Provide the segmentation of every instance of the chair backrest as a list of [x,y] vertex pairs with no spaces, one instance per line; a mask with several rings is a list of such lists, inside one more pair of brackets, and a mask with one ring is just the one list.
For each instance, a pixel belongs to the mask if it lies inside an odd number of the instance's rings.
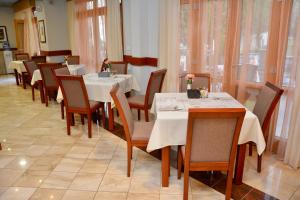
[[66,56],[66,60],[69,66],[70,65],[76,65],[80,64],[80,56],[76,56],[72,55],[73,56]]
[[58,89],[58,84],[55,76],[53,72],[54,69],[62,68],[62,64],[60,63],[44,63],[42,64],[38,64],[38,66],[40,70],[43,82],[45,88],[49,88]]
[[112,68],[112,70],[111,68],[112,72],[116,72],[118,74],[127,74],[127,63],[125,62],[112,62],[110,63]]
[[82,76],[73,76],[57,75],[57,79],[63,95],[64,99],[65,106],[69,109],[80,111],[80,110],[85,111],[89,109],[90,107],[87,91]]
[[125,92],[120,89],[119,84],[116,84],[110,92],[111,95],[118,111],[124,127],[125,133],[125,135],[127,142],[131,142],[131,137],[133,133],[134,129],[134,122],[129,104],[125,95],[124,93]]
[[42,63],[46,63],[46,56],[32,56],[31,59],[33,61],[37,64]]
[[244,108],[220,108],[216,109],[206,108],[202,109],[198,108],[190,108],[188,115],[188,123],[186,145],[186,152],[185,152],[188,162],[221,162],[225,163],[234,162],[235,155],[237,148],[238,140],[245,113],[246,112]]
[[27,53],[16,53],[15,56],[16,60],[24,60],[22,61],[26,60],[24,61],[30,60],[29,54]]
[[[203,87],[208,89],[209,93],[210,91],[211,85],[211,81],[210,74],[206,73],[196,73],[192,85],[192,89],[203,88]],[[180,92],[186,92],[187,90],[187,83],[186,76],[187,74],[185,73],[180,76]]]
[[262,88],[260,92],[257,97],[256,103],[254,107],[253,113],[258,117],[260,124],[264,133],[269,125],[271,117],[274,111],[277,104],[278,103],[283,92],[283,89],[280,88],[276,86],[269,82],[266,82],[266,83]]
[[71,75],[69,70],[68,67],[61,67],[63,68],[53,69],[53,71],[55,75],[55,76],[62,75]]
[[35,70],[39,68],[38,67],[37,64],[33,61],[23,61],[24,67],[25,65],[26,70],[30,77],[32,77]]
[[155,93],[160,93],[162,88],[163,83],[165,75],[167,71],[167,69],[163,69],[159,70],[151,72],[151,74],[148,83],[145,96],[145,105],[147,105],[150,107],[151,107],[154,97]]

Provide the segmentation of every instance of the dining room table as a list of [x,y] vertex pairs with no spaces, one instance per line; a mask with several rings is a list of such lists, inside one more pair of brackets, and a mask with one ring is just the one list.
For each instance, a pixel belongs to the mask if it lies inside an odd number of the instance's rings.
[[[107,104],[108,116],[109,120],[108,127],[109,131],[114,129],[114,117],[112,108],[114,107],[113,99],[112,98],[110,94],[110,92],[114,85],[119,84],[120,87],[124,93],[130,92],[131,90],[140,91],[140,87],[135,77],[131,74],[116,74],[109,77],[100,77],[99,78],[98,73],[91,73],[83,75],[83,79],[85,84],[88,95],[89,100],[91,100],[105,103]],[[57,102],[60,102],[59,103],[63,100],[63,96],[60,88],[59,88],[57,96]]]
[[[44,101],[45,97],[44,94],[42,78],[41,74],[40,69],[35,69],[37,70],[34,70],[31,81],[31,84],[32,86],[37,83],[39,85],[41,101],[42,103],[46,102]],[[84,75],[86,72],[86,66],[83,64],[80,64],[76,65],[65,65],[69,68],[67,69],[69,70],[71,75]]]
[[20,79],[21,81],[22,74],[26,72],[26,69],[22,60],[13,60],[15,61],[11,61],[8,68],[14,70],[14,72],[16,79],[16,84],[19,85],[20,83]]
[[213,93],[212,91],[206,98],[190,99],[188,98],[187,93],[156,93],[152,104],[151,111],[156,117],[146,150],[149,152],[160,149],[162,153],[162,167],[161,165],[162,183],[162,187],[168,187],[169,183],[170,167],[170,150],[172,146],[180,146],[186,144],[186,140],[188,116],[188,108],[245,108],[246,112],[238,142],[238,149],[236,157],[234,180],[234,183],[238,185],[242,183],[246,150],[246,145],[248,142],[252,142],[256,144],[258,154],[261,155],[264,151],[266,147],[266,143],[264,137],[259,121],[256,115],[254,114],[243,105],[227,93],[221,92]]

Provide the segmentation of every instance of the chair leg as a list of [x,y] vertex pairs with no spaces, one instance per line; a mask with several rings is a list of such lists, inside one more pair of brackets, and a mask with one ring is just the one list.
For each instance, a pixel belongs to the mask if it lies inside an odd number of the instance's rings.
[[180,148],[180,146],[178,146],[177,161],[177,169],[178,167],[177,172],[178,179],[181,179],[181,175],[183,160],[182,154]]
[[231,198],[232,186],[232,182],[233,170],[231,169],[232,170],[228,170],[227,175],[227,180],[226,189],[225,198],[226,200],[230,200]]
[[45,89],[45,103],[46,107],[48,107],[48,103],[49,99],[48,95],[48,91]]
[[260,173],[261,172],[262,164],[262,155],[258,155],[257,169],[257,172]]
[[188,200],[188,196],[189,180],[189,171],[188,167],[185,167],[184,170],[184,189],[183,196],[183,200]]
[[105,119],[106,121],[105,117],[105,113],[104,102],[101,106],[102,114],[102,127],[105,128]]
[[80,114],[81,118],[81,122],[83,126],[84,124],[84,114]]
[[92,129],[91,131],[92,127],[92,115],[91,117],[92,113],[89,113],[88,116],[88,137],[91,138],[92,136]]
[[71,117],[71,126],[74,126],[75,124],[74,112],[73,114],[72,112]]
[[140,120],[140,109],[137,109],[138,113],[138,120]]
[[145,115],[145,121],[148,122],[149,122],[149,116],[148,109],[147,107],[144,111]]
[[71,135],[70,129],[71,123],[71,114],[73,113],[66,112],[66,116],[67,120],[66,119],[67,123],[67,131],[68,135]]
[[23,89],[26,89],[26,77],[24,73],[22,73],[22,77],[21,75],[23,85]]
[[64,101],[61,101],[60,105],[61,107],[61,118],[64,119]]
[[252,156],[253,149],[253,145],[250,141],[249,146],[249,156]]
[[34,88],[35,90],[34,86],[35,85],[31,86],[32,92],[32,100],[35,101],[35,97]]
[[131,165],[132,151],[132,146],[131,145],[127,145],[127,163],[128,161],[127,166],[127,177],[130,177]]

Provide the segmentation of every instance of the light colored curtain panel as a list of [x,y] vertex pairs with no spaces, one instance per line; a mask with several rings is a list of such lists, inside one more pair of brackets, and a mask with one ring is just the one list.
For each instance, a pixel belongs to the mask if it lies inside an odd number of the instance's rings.
[[207,0],[182,0],[181,2],[180,49],[180,58],[181,70],[182,72],[201,73],[210,73],[211,77],[212,89],[211,91],[221,91],[222,87],[224,68],[225,42],[227,38],[228,8],[229,0],[213,0],[215,1]]
[[178,77],[179,71],[179,48],[178,50],[179,42],[179,29],[180,17],[179,19],[180,11],[180,0],[164,0],[159,2],[160,11],[159,16],[159,54],[158,58],[159,64],[158,64],[160,68],[166,68],[167,72],[163,86],[163,91],[168,92],[175,92],[179,90],[179,81]]
[[37,27],[35,20],[32,14],[31,9],[27,9],[23,11],[24,21],[24,52],[29,54],[31,56],[35,55],[39,55],[40,51],[39,45],[39,41]]
[[105,27],[106,9],[105,0],[93,0],[95,1],[87,0],[74,0],[75,4],[76,20],[75,24],[76,34],[75,36],[76,40],[76,46],[78,54],[79,54],[81,63],[86,65],[89,72],[100,71],[103,60],[106,58],[106,40]]
[[286,116],[282,132],[283,131],[288,131],[287,145],[285,154],[284,161],[290,165],[295,168],[300,168],[300,150],[299,146],[300,136],[300,81],[300,20],[300,0],[294,0],[293,8],[292,12],[288,46],[287,50],[287,54],[285,62],[285,67],[283,83],[286,85],[286,110],[290,111],[291,115],[289,120]]
[[107,0],[107,17],[106,21],[107,45],[107,52],[108,60],[113,61],[123,61],[123,57],[122,38],[121,19],[120,10],[120,4],[119,0]]
[[78,50],[78,48],[76,46],[76,31],[77,31],[75,26],[76,20],[75,4],[74,1],[67,1],[67,8],[68,24],[69,38],[70,48],[72,52],[73,55],[79,55]]

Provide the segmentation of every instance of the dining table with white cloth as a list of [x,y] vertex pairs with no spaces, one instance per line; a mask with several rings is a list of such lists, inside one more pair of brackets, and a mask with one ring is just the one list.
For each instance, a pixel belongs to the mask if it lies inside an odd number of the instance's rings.
[[22,73],[26,72],[26,69],[24,65],[22,60],[13,60],[15,61],[11,61],[8,67],[10,69],[14,70],[14,72],[16,79],[16,83],[18,86],[20,81],[19,78],[22,78]]
[[[113,100],[110,94],[110,92],[114,85],[118,83],[120,87],[124,92],[125,93],[132,91],[130,90],[140,91],[140,87],[136,79],[133,75],[129,74],[119,74],[113,75],[110,77],[98,77],[98,73],[91,73],[89,74],[83,75],[83,79],[85,84],[89,99],[90,100],[107,103],[108,107],[109,121],[109,130],[113,130],[113,117],[112,106]],[[63,96],[60,88],[59,88],[57,96],[57,101],[60,102],[63,100]]]
[[[151,109],[151,113],[155,114],[156,118],[148,143],[147,150],[149,152],[160,149],[167,151],[170,146],[185,145],[186,143],[187,126],[188,118],[188,108],[245,108],[246,112],[242,127],[240,133],[238,144],[239,144],[239,150],[245,151],[245,144],[249,142],[254,142],[256,145],[258,154],[261,155],[266,148],[266,144],[262,130],[257,116],[248,110],[240,103],[228,94],[224,92],[218,93],[209,93],[207,98],[194,99],[190,99],[187,97],[187,93],[156,93],[153,102]],[[162,182],[163,186],[168,186],[168,176],[162,176],[163,178]],[[240,184],[242,177],[236,177],[236,184]],[[169,152],[162,152],[163,156],[165,154],[168,160]],[[242,166],[237,166],[241,168],[244,166],[244,160],[241,161]],[[246,154],[243,152],[239,151],[238,154]],[[166,164],[168,162],[163,163],[163,157],[162,159],[162,165]],[[168,173],[162,171],[162,175],[166,174]],[[239,176],[244,174],[234,174]],[[243,157],[244,155],[237,155]]]
[[[80,64],[76,65],[67,65],[69,71],[71,75],[84,75],[86,72],[86,68],[84,64]],[[42,77],[39,69],[36,69],[33,73],[31,81],[31,85],[34,85],[36,81],[42,80]]]

